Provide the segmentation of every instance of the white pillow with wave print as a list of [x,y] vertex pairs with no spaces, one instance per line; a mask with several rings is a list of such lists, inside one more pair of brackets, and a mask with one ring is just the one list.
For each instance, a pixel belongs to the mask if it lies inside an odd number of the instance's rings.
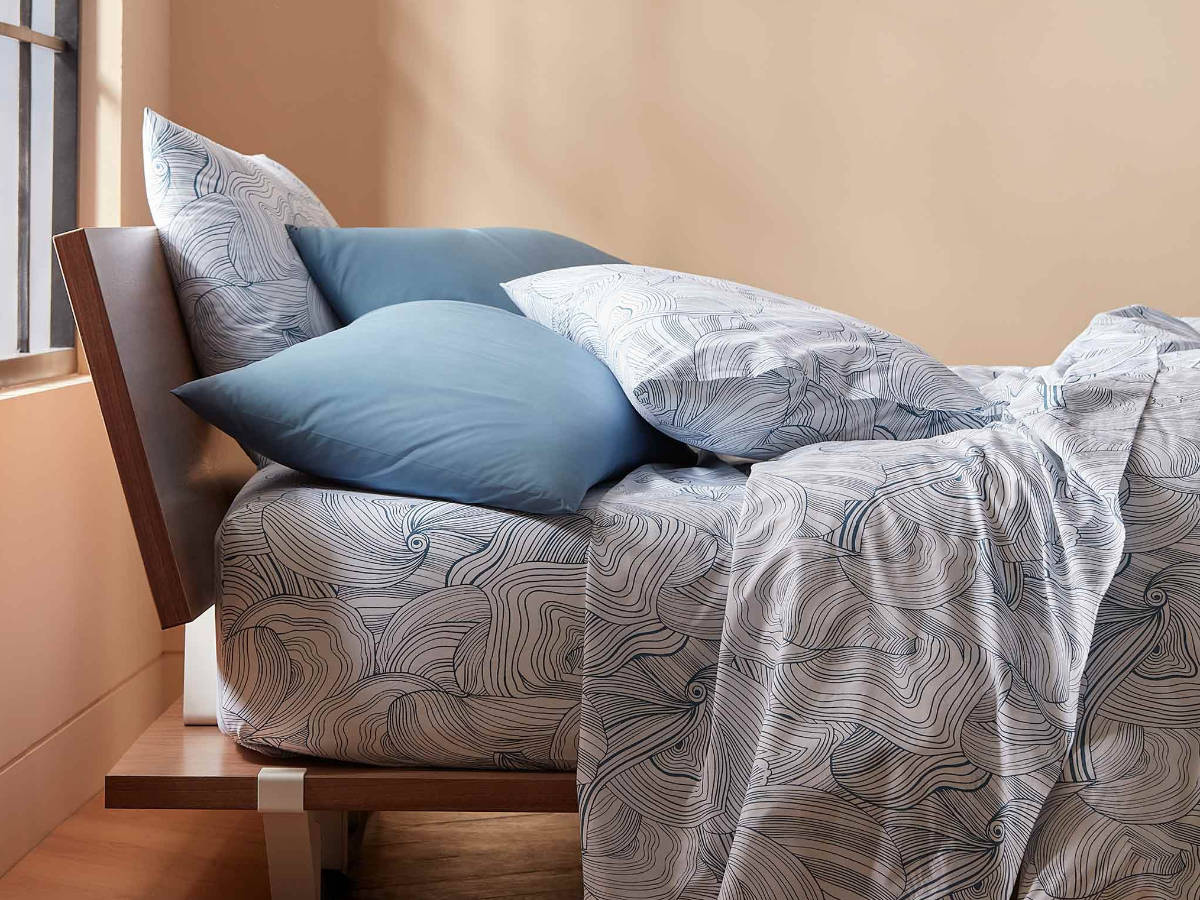
[[143,149],[147,197],[201,374],[212,375],[264,359],[292,345],[332,330],[340,326],[284,230],[286,225],[335,227],[335,220],[308,187],[286,168],[265,156],[248,156],[229,149],[147,110],[144,114]]
[[680,441],[712,452],[759,460],[770,459],[797,447],[826,440],[915,439],[984,424],[994,418],[980,392],[916,345],[845,315],[731,281],[642,266],[602,265],[553,270],[502,285],[521,312],[583,346],[607,364],[640,414],[657,428]]

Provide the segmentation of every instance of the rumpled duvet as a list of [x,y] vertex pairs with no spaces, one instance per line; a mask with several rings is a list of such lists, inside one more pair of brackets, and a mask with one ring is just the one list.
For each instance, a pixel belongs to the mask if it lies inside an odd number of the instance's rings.
[[805,898],[1123,898],[1200,896],[1200,333],[1181,320],[1136,306],[1098,317],[1051,367],[995,373],[981,385],[996,409],[988,426],[918,441],[833,442],[804,447],[749,470],[641,468],[603,496],[595,511],[587,562],[578,776],[586,894],[594,900]]

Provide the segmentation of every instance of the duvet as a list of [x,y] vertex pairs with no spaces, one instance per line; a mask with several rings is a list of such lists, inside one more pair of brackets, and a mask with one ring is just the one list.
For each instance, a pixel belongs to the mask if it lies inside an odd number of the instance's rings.
[[1049,368],[1005,371],[983,385],[996,407],[992,424],[925,441],[820,443],[754,466],[747,479],[682,477],[670,470],[642,469],[599,499],[587,558],[578,771],[585,888],[591,900],[679,898],[1122,898],[1200,896],[1200,335],[1186,324],[1142,307],[1100,316]]

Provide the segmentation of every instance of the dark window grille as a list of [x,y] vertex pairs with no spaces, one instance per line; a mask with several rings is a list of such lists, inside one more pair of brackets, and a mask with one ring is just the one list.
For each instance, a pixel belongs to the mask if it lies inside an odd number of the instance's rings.
[[7,121],[0,124],[0,164],[7,170],[0,174],[0,186],[8,208],[0,208],[0,385],[61,373],[70,351],[70,371],[74,371],[75,324],[49,236],[76,227],[78,108],[78,0],[0,0],[0,77],[5,83],[0,93],[16,100],[0,103]]

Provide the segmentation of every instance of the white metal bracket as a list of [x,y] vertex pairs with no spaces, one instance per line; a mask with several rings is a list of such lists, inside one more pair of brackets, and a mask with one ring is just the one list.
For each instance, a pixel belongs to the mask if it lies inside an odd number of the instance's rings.
[[185,625],[183,703],[183,720],[186,725],[217,725],[218,679],[215,608],[211,607],[193,621]]
[[257,807],[262,815],[266,844],[272,900],[319,900],[321,892],[322,830],[317,816],[304,810],[304,778],[306,769],[301,768],[265,767],[259,770],[257,781],[258,790]]
[[307,769],[287,767],[262,767],[257,778],[257,810],[266,813],[304,813],[304,779]]

